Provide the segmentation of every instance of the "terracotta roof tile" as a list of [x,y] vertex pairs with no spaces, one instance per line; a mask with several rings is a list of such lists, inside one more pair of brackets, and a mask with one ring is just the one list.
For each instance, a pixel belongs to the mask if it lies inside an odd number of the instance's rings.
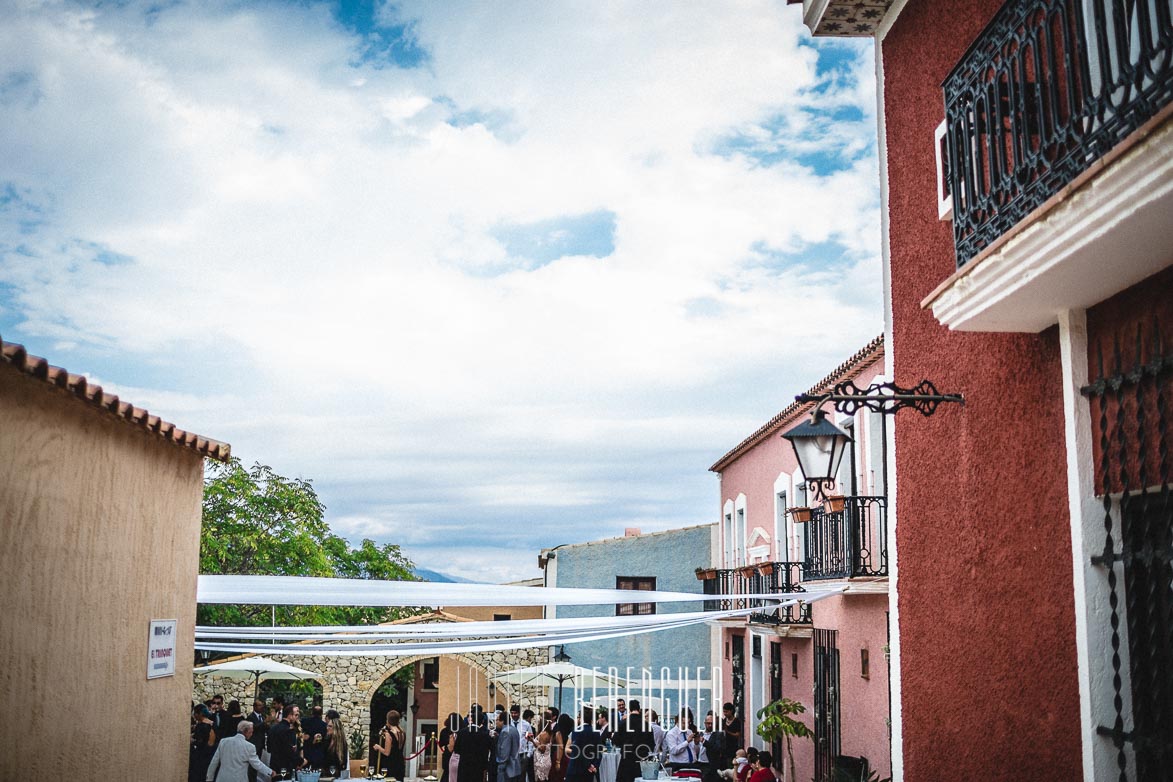
[[155,434],[170,442],[195,451],[207,457],[226,462],[230,456],[230,445],[182,430],[175,425],[102,390],[101,386],[90,383],[84,376],[73,374],[62,368],[50,365],[46,359],[29,354],[21,344],[5,342],[0,338],[0,365],[6,364],[25,374],[63,390],[90,404]]
[[[800,403],[796,401],[792,403],[722,457],[708,469],[713,472],[719,472],[732,461],[750,448],[759,443],[810,407],[810,403]],[[806,392],[813,395],[825,392],[853,371],[865,366],[884,354],[884,336],[880,335],[872,340]]]

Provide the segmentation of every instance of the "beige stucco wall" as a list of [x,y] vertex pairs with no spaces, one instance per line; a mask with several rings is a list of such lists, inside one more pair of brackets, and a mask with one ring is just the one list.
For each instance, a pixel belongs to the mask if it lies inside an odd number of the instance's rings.
[[[94,779],[183,779],[187,769],[192,656],[203,468],[201,457],[0,363],[0,700],[9,716],[6,743],[11,751],[0,752],[0,780],[59,777],[63,758]],[[147,630],[150,619],[178,619],[176,676],[147,681]]]

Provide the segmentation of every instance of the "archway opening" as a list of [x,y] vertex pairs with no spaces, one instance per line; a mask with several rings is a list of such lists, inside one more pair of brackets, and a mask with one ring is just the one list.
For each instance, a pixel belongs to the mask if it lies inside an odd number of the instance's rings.
[[[401,716],[401,725],[407,733],[406,715],[410,713],[408,707],[415,671],[415,665],[407,665],[391,673],[373,693],[369,704],[370,722],[368,735],[372,737],[372,743],[377,741],[381,730],[386,723],[386,717],[389,711],[396,710]],[[372,748],[368,754],[368,761],[373,768],[376,761],[376,752]],[[411,737],[409,734],[408,739],[410,744]]]

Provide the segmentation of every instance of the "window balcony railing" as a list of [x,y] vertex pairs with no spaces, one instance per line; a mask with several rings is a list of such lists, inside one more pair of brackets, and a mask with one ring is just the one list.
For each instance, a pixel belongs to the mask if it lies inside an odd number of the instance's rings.
[[704,571],[699,574],[703,580],[705,594],[718,596],[722,599],[705,600],[705,610],[733,610],[759,608],[763,610],[749,615],[750,622],[769,624],[796,624],[811,623],[810,605],[777,607],[774,603],[760,599],[741,597],[749,594],[786,593],[800,593],[805,591],[800,582],[803,563],[793,562],[765,562],[736,569],[719,569]]
[[946,179],[953,204],[953,226],[958,267],[964,265],[1068,185],[1169,104],[1173,85],[1173,27],[1168,0],[1008,0],[943,83],[946,121],[945,149]]
[[881,496],[849,496],[844,499],[843,511],[827,511],[817,507],[811,509],[811,518],[805,525],[804,533],[807,556],[803,571],[803,580],[809,580],[888,575],[886,498]]

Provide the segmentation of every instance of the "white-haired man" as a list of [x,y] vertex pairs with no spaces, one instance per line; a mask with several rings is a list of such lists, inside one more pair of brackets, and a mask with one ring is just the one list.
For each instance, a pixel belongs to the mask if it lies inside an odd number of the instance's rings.
[[250,740],[254,725],[248,720],[243,720],[238,725],[237,734],[221,741],[212,760],[207,773],[207,782],[248,782],[248,769],[251,767],[266,776],[272,776],[272,771],[257,756],[256,749]]

